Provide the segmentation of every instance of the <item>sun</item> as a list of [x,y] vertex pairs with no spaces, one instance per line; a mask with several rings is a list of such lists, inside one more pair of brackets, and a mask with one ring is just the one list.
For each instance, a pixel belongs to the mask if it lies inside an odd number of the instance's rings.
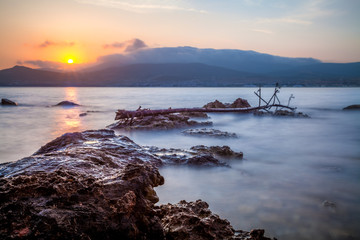
[[69,64],[73,64],[74,63],[73,59],[68,59],[67,62]]

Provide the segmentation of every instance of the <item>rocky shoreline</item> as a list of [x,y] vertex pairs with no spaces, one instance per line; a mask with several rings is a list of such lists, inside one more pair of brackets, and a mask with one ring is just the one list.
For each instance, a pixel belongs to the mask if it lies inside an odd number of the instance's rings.
[[213,167],[224,166],[223,162],[216,162],[218,156],[241,158],[243,154],[234,152],[226,146],[220,147],[196,146],[178,158],[166,157],[170,154],[159,154],[170,150],[153,149],[138,145],[125,136],[118,136],[111,130],[91,130],[82,132],[68,133],[48,143],[31,156],[17,161],[0,165],[0,239],[7,239],[196,239],[265,239],[263,230],[235,231],[229,222],[210,211],[206,202],[199,200],[192,202],[181,201],[177,204],[155,205],[158,200],[154,187],[164,184],[164,179],[160,174],[158,168],[167,164],[190,164]]

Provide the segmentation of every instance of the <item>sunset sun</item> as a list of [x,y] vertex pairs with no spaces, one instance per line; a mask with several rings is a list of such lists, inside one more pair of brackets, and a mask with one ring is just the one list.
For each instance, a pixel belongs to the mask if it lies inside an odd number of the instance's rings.
[[67,62],[69,64],[73,64],[74,63],[73,59],[68,59]]

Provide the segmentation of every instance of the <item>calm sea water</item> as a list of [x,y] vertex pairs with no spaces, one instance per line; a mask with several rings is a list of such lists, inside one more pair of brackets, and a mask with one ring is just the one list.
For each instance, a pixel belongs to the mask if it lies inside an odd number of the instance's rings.
[[[163,147],[188,148],[195,145],[228,145],[235,150],[244,152],[244,160],[226,160],[232,168],[212,168],[164,167],[159,170],[166,180],[164,185],[156,188],[161,203],[175,203],[183,199],[190,201],[198,199],[202,199],[208,202],[212,211],[229,220],[236,229],[265,228],[267,235],[281,239],[360,239],[360,111],[341,111],[343,107],[353,104],[360,104],[360,88],[282,88],[279,95],[282,102],[286,104],[291,93],[295,95],[291,105],[310,115],[312,119],[303,119],[260,117],[244,114],[210,114],[213,128],[238,134],[238,139],[221,139],[187,136],[181,134],[182,129],[163,131],[117,132],[127,135],[139,144]],[[64,133],[92,129],[100,129],[112,123],[117,109],[137,109],[140,104],[144,108],[197,107],[216,99],[225,102],[231,102],[239,97],[246,98],[252,106],[258,104],[253,88],[0,88],[0,97],[10,99],[20,103],[18,107],[0,107],[0,162],[13,161],[32,154],[41,146]],[[51,106],[63,100],[75,101],[83,106],[70,108]],[[270,89],[263,89],[264,98],[269,98],[274,90]],[[80,118],[79,114],[86,112],[86,116]]]

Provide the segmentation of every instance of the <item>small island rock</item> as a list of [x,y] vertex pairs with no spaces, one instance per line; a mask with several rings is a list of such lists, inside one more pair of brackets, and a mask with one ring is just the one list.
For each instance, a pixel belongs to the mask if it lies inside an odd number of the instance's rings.
[[53,106],[81,106],[79,104],[69,101],[63,101],[59,103]]
[[2,106],[3,105],[11,106],[15,106],[19,105],[15,102],[5,98],[2,98],[1,101]]
[[351,105],[344,108],[342,109],[345,110],[360,110],[360,104],[354,104],[356,105]]

